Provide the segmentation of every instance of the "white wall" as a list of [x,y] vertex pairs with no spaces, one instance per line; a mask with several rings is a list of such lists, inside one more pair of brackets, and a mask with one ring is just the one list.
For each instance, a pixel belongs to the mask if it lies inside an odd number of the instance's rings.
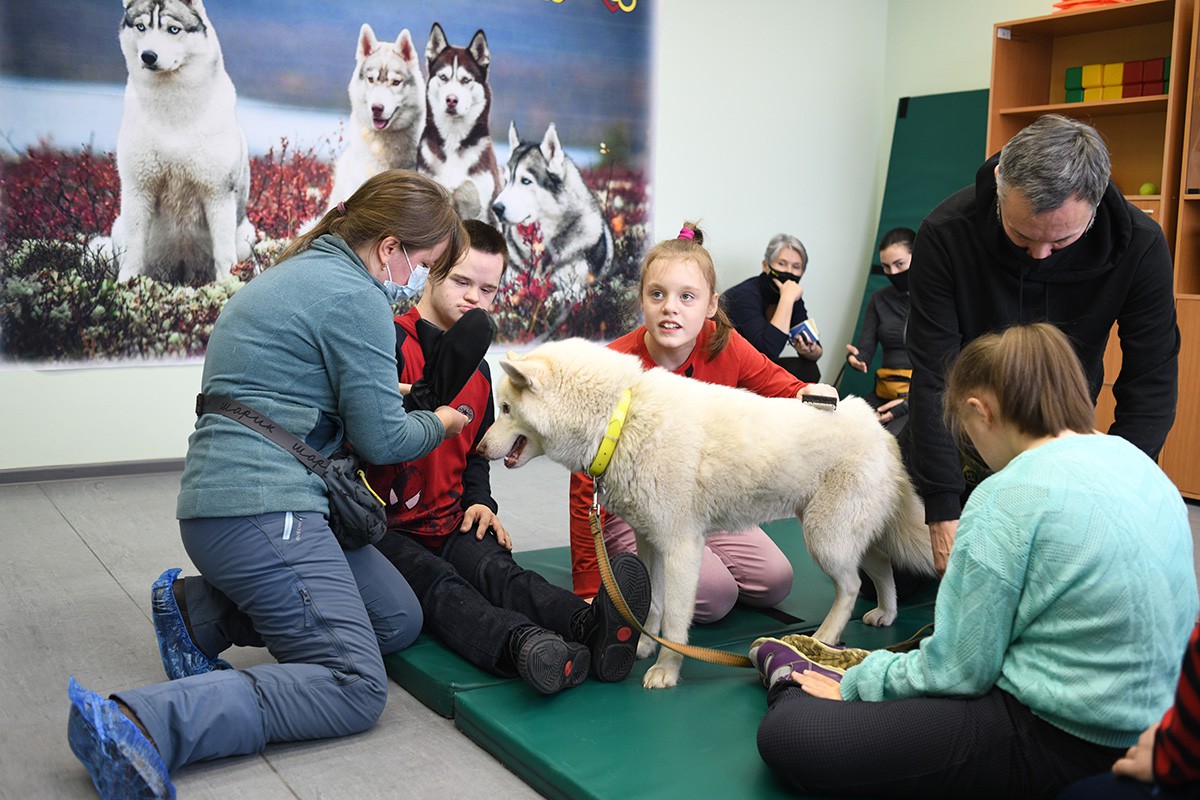
[[[760,272],[766,242],[777,232],[797,235],[808,250],[809,267],[804,276],[804,304],[818,324],[828,353],[835,353],[852,333],[851,305],[857,310],[865,275],[863,258],[875,233],[877,185],[881,171],[878,129],[883,90],[887,0],[840,3],[806,0],[730,4],[716,0],[668,0],[662,3],[658,37],[654,222],[658,238],[673,235],[685,219],[700,219],[721,290]],[[832,354],[821,361],[826,376],[842,362]]]
[[[781,230],[798,235],[809,249],[812,266],[805,278],[806,303],[819,323],[830,354],[821,363],[830,378],[839,365],[841,345],[851,334],[873,247],[897,97],[987,87],[990,75],[991,26],[995,21],[1049,13],[1051,0],[997,0],[980,4],[955,0],[862,0],[848,4],[823,0],[659,0],[658,7],[655,96],[654,228],[658,236],[671,235],[685,218],[700,218],[724,288],[757,271],[766,240]],[[0,371],[0,470],[183,457],[194,419],[193,399],[200,386],[200,365]]]
[[[1053,11],[1052,0],[990,0],[984,3],[965,0],[890,0],[887,26],[884,117],[880,119],[882,170],[878,179],[879,194],[876,199],[876,222],[881,204],[898,98],[982,89],[990,86],[993,26],[998,22],[1045,15]],[[990,155],[980,152],[980,164]]]

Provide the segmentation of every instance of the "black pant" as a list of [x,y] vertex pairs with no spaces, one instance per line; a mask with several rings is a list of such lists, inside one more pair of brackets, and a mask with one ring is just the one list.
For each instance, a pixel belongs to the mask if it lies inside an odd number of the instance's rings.
[[806,793],[852,796],[927,798],[1052,798],[1071,782],[1107,770],[1124,750],[1087,743],[1041,720],[1010,695],[996,688],[979,698],[918,698],[879,702],[841,702],[814,698],[790,682],[781,682],[769,692],[767,713],[758,729],[758,748],[765,762],[790,786]]
[[587,607],[586,602],[566,589],[550,584],[540,574],[523,569],[491,534],[477,541],[473,532],[453,534],[434,552],[414,537],[390,530],[375,546],[391,561],[417,594],[425,618],[425,628],[470,663],[494,674],[510,677],[516,673],[505,655],[509,635],[518,626],[536,624],[572,641],[571,620],[576,613]]

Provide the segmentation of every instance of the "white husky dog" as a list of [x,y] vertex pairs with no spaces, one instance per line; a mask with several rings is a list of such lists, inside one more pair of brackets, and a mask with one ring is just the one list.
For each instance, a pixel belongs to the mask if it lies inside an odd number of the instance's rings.
[[540,226],[544,247],[542,275],[552,275],[558,289],[572,296],[580,295],[590,276],[598,277],[607,269],[613,257],[613,237],[598,200],[586,184],[577,166],[564,151],[554,123],[550,123],[541,142],[521,142],[514,123],[509,128],[510,155],[507,165],[507,185],[493,203],[493,211],[504,226],[511,256],[516,264],[531,261],[531,252],[521,233],[534,222]]
[[[566,339],[499,362],[505,373],[497,388],[497,420],[477,447],[481,454],[515,469],[541,453],[576,472],[594,459],[623,390],[630,389],[633,397],[609,464],[600,481],[604,507],[626,519],[636,531],[638,550],[651,575],[652,601],[645,629],[684,643],[692,617],[705,535],[718,530],[737,530],[759,522],[795,515],[802,519],[806,544],[814,561],[832,578],[836,588],[834,604],[815,635],[825,643],[838,643],[860,588],[859,566],[870,576],[878,591],[878,606],[863,617],[867,625],[890,626],[897,613],[892,563],[930,575],[934,573],[931,548],[921,506],[904,470],[894,438],[876,421],[874,412],[861,398],[846,398],[832,412],[789,398],[765,398],[746,391],[686,378],[659,368],[644,371],[638,358],[579,339]],[[648,689],[676,685],[683,657],[665,647],[642,681]],[[656,643],[643,635],[638,648],[639,658],[651,655]]]
[[348,87],[351,109],[347,146],[336,162],[334,183],[328,199],[330,208],[347,199],[369,178],[391,168],[415,169],[417,161],[417,149],[426,114],[425,85],[420,69],[418,56],[409,31],[403,29],[394,43],[379,41],[370,25],[362,24],[356,45],[356,65]]
[[121,188],[120,213],[112,228],[111,245],[119,266],[119,280],[143,274],[178,283],[226,278],[236,263],[250,257],[256,233],[246,215],[250,171],[246,139],[236,117],[236,91],[224,67],[220,45],[200,0],[124,0],[124,17],[119,37],[128,72],[123,115],[117,142],[117,165]]

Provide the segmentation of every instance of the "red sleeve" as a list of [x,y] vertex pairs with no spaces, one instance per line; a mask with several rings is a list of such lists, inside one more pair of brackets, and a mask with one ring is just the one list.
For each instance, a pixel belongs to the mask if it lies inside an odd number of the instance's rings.
[[[595,596],[599,590],[601,579],[589,518],[590,507],[593,499],[593,480],[583,473],[572,473],[570,481],[569,504],[569,519],[572,574],[574,592],[581,597],[588,599]],[[602,521],[605,513],[601,509]]]
[[731,331],[728,344],[723,352],[715,360],[719,360],[727,356],[736,359],[737,369],[736,383],[731,384],[766,397],[796,397],[799,390],[809,384],[796,378],[785,369],[772,361],[756,349],[743,337],[735,331]]
[[1174,705],[1164,715],[1155,738],[1153,757],[1153,770],[1156,782],[1164,786],[1178,786],[1200,781],[1200,620],[1192,633],[1188,648],[1185,654]]

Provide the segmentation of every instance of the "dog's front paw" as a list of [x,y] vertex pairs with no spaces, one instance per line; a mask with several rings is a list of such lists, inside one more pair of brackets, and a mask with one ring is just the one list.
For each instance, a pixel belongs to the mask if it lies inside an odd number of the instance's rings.
[[644,659],[653,655],[656,649],[656,642],[644,633],[639,640],[637,648],[637,659]]
[[670,688],[677,685],[679,677],[679,669],[677,665],[673,669],[659,664],[654,664],[645,674],[643,680],[643,686],[648,689],[655,689]]
[[864,624],[879,627],[884,627],[889,626],[895,621],[897,614],[896,610],[889,611],[878,607],[866,613],[863,618]]

